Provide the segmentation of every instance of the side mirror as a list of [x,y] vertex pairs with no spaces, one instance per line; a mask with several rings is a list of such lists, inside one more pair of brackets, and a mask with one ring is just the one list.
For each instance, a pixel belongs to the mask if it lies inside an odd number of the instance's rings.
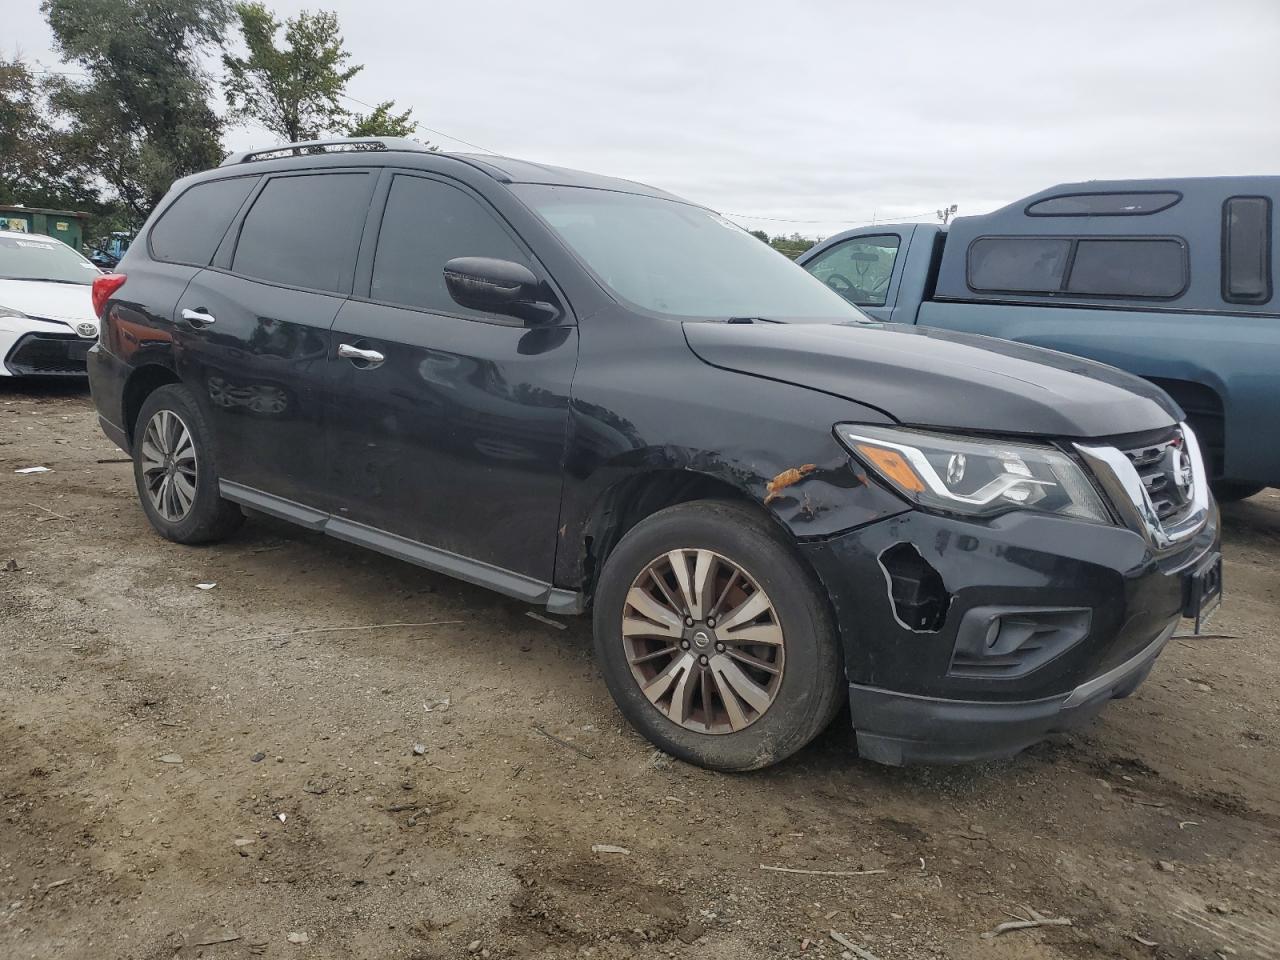
[[444,277],[447,289],[456,303],[471,309],[518,318],[530,325],[552,324],[562,316],[562,310],[551,291],[525,266],[511,261],[481,257],[462,257],[449,260],[444,266]]

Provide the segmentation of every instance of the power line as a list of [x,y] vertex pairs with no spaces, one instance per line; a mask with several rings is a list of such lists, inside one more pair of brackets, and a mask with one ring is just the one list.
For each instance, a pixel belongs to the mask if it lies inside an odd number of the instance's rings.
[[[810,219],[767,216],[720,211],[721,216],[760,221],[799,224],[844,224],[850,226],[858,226],[876,223],[877,219],[874,215],[868,219],[852,220],[842,218]],[[500,152],[441,130],[429,127],[414,120],[415,131],[421,131],[466,145],[490,154],[500,155]],[[80,71],[59,71],[42,68],[30,72],[40,74],[61,75],[87,77],[91,75]],[[343,92],[339,94],[343,98],[371,110],[376,110],[378,106]],[[930,215],[933,211],[923,211],[894,218],[896,220],[912,220]],[[253,123],[241,124],[270,132],[267,128]]]
[[[424,125],[414,120],[415,130],[425,131],[450,140],[464,144],[487,153],[498,154],[498,152],[473,142]],[[339,95],[348,100],[372,110],[376,110],[377,106],[345,93]]]

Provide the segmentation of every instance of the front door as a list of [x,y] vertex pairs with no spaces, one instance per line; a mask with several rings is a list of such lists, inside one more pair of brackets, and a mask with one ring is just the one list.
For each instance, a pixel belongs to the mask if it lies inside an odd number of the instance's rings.
[[445,179],[399,172],[385,181],[374,204],[384,210],[372,255],[357,281],[358,295],[341,307],[331,335],[331,470],[340,499],[334,515],[360,528],[332,527],[337,535],[366,540],[389,533],[407,541],[391,551],[409,555],[418,545],[548,583],[552,579],[570,388],[577,352],[577,330],[568,317],[558,325],[529,328],[521,322],[464,308],[450,298],[443,279],[443,264],[454,257],[479,256],[516,261],[546,276],[527,249],[477,194]]
[[178,302],[175,319],[182,379],[196,390],[213,429],[221,479],[323,510],[329,506],[325,487],[324,396],[329,331],[350,290],[358,248],[375,177],[367,172],[327,173],[268,177],[249,207],[222,267],[206,268],[194,278]]

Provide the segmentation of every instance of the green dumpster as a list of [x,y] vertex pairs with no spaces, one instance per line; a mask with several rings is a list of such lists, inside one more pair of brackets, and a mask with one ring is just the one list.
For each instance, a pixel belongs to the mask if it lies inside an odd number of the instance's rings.
[[78,252],[83,252],[84,230],[89,214],[81,212],[57,210],[16,205],[0,205],[0,230],[42,234],[55,237],[65,242]]

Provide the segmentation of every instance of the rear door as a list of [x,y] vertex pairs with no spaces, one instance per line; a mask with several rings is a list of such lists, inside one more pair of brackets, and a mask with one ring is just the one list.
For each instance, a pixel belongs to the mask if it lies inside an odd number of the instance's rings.
[[214,433],[221,479],[325,511],[328,507],[324,434],[324,385],[328,331],[348,294],[377,173],[345,169],[283,173],[265,177],[215,257],[214,265],[198,274],[183,293],[174,316],[181,377],[197,391]]
[[[362,256],[355,296],[341,308],[331,337],[332,388],[331,477],[341,497],[330,532],[352,539],[378,539],[382,530],[410,541],[399,552],[416,559],[423,546],[545,582],[552,580],[570,387],[577,356],[577,329],[567,316],[560,325],[529,328],[519,321],[464,308],[450,298],[443,279],[443,264],[454,257],[480,256],[520,262],[545,279],[546,273],[504,220],[476,192],[446,178],[400,171],[385,178],[373,207],[383,211],[376,239],[371,227]],[[342,345],[379,354],[380,362],[337,356]]]
[[895,230],[858,236],[833,245],[804,263],[804,267],[833,290],[877,320],[894,321],[894,310],[901,278],[901,264],[905,259],[905,248],[910,238]]

